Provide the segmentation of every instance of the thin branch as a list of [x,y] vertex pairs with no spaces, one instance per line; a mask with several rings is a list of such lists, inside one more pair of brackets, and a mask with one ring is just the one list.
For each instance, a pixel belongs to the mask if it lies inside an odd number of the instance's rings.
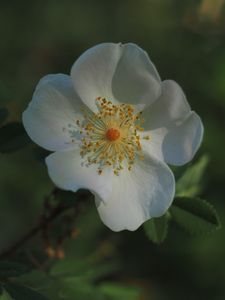
[[58,217],[59,215],[69,209],[71,209],[71,206],[65,206],[61,204],[60,204],[56,207],[55,207],[49,216],[44,218],[34,227],[27,233],[23,236],[15,243],[8,249],[0,254],[0,259],[4,258],[11,255],[26,243],[32,238],[45,228],[47,224],[48,224]]
[[[80,190],[75,193],[62,191],[56,188],[52,192],[45,200],[44,205],[46,210],[46,207],[49,213],[48,216],[42,217],[39,223],[35,226],[27,233],[23,236],[8,249],[4,251],[0,254],[0,259],[2,259],[9,256],[15,252],[21,247],[25,244],[36,235],[40,232],[45,230],[51,222],[55,220],[59,215],[70,209],[75,209],[75,216],[79,215],[80,209],[80,204],[82,204],[78,201],[82,199],[82,203],[94,196],[86,190]],[[51,199],[56,199],[58,195],[61,201],[56,207],[52,206],[50,202]]]

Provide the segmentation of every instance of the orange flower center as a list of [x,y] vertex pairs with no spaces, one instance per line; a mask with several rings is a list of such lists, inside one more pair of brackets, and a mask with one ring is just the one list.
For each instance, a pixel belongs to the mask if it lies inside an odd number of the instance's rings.
[[140,134],[143,130],[142,126],[143,120],[141,116],[141,112],[135,112],[135,109],[132,105],[123,103],[116,105],[102,97],[98,97],[96,100],[96,105],[98,110],[96,113],[89,111],[91,110],[84,111],[84,120],[76,120],[76,125],[78,126],[81,140],[80,153],[82,158],[86,157],[84,161],[86,165],[98,164],[98,175],[102,174],[104,167],[112,167],[114,174],[118,176],[123,169],[126,168],[130,171],[137,157],[140,159],[144,159],[141,144],[141,139],[149,139],[149,136],[140,137],[142,136]]
[[120,135],[120,131],[117,129],[113,128],[109,128],[106,132],[106,138],[110,141],[117,141],[115,140],[119,139]]

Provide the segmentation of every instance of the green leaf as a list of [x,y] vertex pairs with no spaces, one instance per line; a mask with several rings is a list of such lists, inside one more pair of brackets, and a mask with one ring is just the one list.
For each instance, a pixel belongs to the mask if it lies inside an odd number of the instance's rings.
[[204,155],[199,159],[197,163],[193,165],[188,168],[177,182],[176,185],[176,195],[179,196],[185,196],[192,197],[196,196],[200,194],[202,190],[202,176],[203,176],[209,161],[209,160],[208,156]]
[[94,266],[89,265],[89,269],[84,276],[85,280],[91,281],[95,281],[99,279],[104,278],[107,276],[114,274],[114,273],[119,271],[121,268],[120,264],[116,262],[107,262],[109,263],[104,263],[98,264]]
[[50,273],[54,276],[62,276],[66,277],[67,276],[74,276],[78,275],[83,274],[88,271],[90,267],[88,263],[84,260],[80,261],[72,259],[68,259],[66,260],[58,261],[52,268]]
[[3,292],[3,288],[0,282],[0,294],[1,296]]
[[15,277],[20,276],[30,271],[30,267],[26,266],[16,262],[2,261],[0,263],[0,277],[2,278]]
[[56,279],[51,276],[49,276],[46,272],[38,270],[33,270],[32,272],[28,273],[16,278],[16,283],[23,286],[27,286],[32,289],[41,291],[47,297],[51,299],[58,300],[62,298],[59,295],[59,291],[61,287],[60,284],[60,280]]
[[51,275],[53,276],[66,278],[67,277],[81,278],[87,281],[95,281],[106,276],[111,275],[120,269],[120,265],[116,262],[113,261],[109,262],[94,264],[89,260],[88,259],[84,260],[68,259],[66,260],[57,262],[52,268],[50,272]]
[[220,228],[220,221],[216,211],[212,205],[204,200],[198,198],[182,197],[177,197],[174,201],[170,211],[172,218],[175,222],[189,233],[195,235],[199,235],[203,234],[210,233]]
[[63,295],[64,299],[70,300],[74,299],[79,300],[106,300],[104,296],[99,291],[96,286],[96,285],[88,283],[86,281],[70,277],[72,278],[66,278],[61,281],[61,285],[62,285],[60,292],[61,295]]
[[11,123],[7,124],[1,128],[0,129],[0,152],[5,153],[14,151],[19,149],[25,146],[29,143],[30,143],[30,140],[26,133],[22,124],[18,122],[13,122],[15,123]]
[[140,288],[128,285],[124,285],[116,283],[105,283],[100,286],[100,290],[107,298],[105,299],[119,300],[123,299],[136,300],[140,299],[141,290]]
[[158,244],[162,243],[165,239],[167,234],[168,228],[168,214],[166,214],[161,217],[157,218],[153,218],[144,223],[144,228],[147,235],[149,239],[153,242]]
[[2,294],[0,294],[0,300],[12,300],[12,299],[9,295],[4,289],[2,292]]
[[47,300],[47,298],[38,292],[27,287],[11,283],[6,283],[4,287],[5,287],[5,289],[14,300]]
[[6,108],[2,107],[1,109],[0,107],[0,124],[1,124],[7,119],[8,115],[8,110]]

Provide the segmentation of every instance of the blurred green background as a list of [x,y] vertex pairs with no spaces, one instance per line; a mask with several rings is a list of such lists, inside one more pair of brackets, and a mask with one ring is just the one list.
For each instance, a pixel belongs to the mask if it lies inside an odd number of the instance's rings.
[[[224,201],[225,185],[224,131],[225,127],[225,0],[219,0],[78,0],[70,1],[48,0],[30,1],[26,0],[16,1],[0,1],[0,105],[8,108],[10,112],[8,121],[21,120],[21,114],[30,100],[35,87],[41,77],[50,73],[69,73],[72,65],[79,55],[88,48],[102,42],[134,42],[147,51],[157,68],[162,79],[174,79],[182,86],[192,107],[202,118],[205,129],[204,141],[198,156],[204,153],[209,155],[210,161],[205,177],[205,186],[203,197],[213,203],[219,212],[223,224],[225,220],[225,205]],[[167,299],[206,299],[221,300],[225,299],[225,229],[220,230],[213,235],[195,238],[186,235],[175,226],[171,226],[166,241],[158,247],[149,241],[141,228],[135,232],[113,233],[101,224],[94,207],[94,203],[90,203],[90,209],[80,217],[80,236],[76,239],[67,241],[65,246],[66,256],[71,259],[77,257],[81,261],[90,254],[98,253],[102,258],[115,262],[120,267],[108,278],[108,282],[125,283],[142,289],[140,299],[162,300]],[[0,155],[0,251],[6,248],[16,239],[38,221],[44,198],[54,187],[48,178],[45,165],[37,159],[36,145],[32,145],[13,153]],[[27,246],[28,252],[35,248],[43,252],[41,241],[37,237]],[[118,299],[133,299],[126,296]],[[67,299],[76,299],[75,295]]]

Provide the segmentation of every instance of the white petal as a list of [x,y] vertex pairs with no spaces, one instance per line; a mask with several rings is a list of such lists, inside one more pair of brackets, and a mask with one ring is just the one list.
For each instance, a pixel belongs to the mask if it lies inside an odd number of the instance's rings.
[[176,127],[168,132],[165,137],[163,141],[162,147],[164,156],[167,163],[177,165],[182,165],[192,160],[202,141],[203,133],[203,126],[200,117],[193,111],[182,123],[181,125]]
[[140,48],[133,44],[123,44],[103,43],[91,48],[82,54],[75,63],[72,68],[71,73],[75,89],[81,98],[88,107],[94,111],[96,111],[95,99],[98,97],[104,97],[115,103],[122,102],[137,105],[142,108],[155,100],[161,92],[161,84],[159,76],[154,66],[145,52]]
[[107,169],[100,175],[98,175],[97,170],[97,165],[92,165],[88,167],[82,165],[82,160],[78,149],[73,151],[59,152],[53,153],[46,158],[46,163],[48,168],[48,172],[50,177],[56,186],[62,189],[72,191],[74,192],[81,188],[85,188],[88,189],[103,199],[105,199],[110,192],[111,194],[111,183],[112,169]]
[[146,156],[145,161],[135,164],[131,172],[123,170],[119,176],[114,176],[112,182],[113,186],[112,193],[109,193],[106,200],[102,202],[100,198],[96,197],[96,203],[98,211],[102,220],[106,226],[115,231],[120,231],[125,229],[134,231],[144,222],[152,217],[157,217],[163,215],[170,206],[174,196],[175,184],[174,177],[167,165],[151,157]]
[[121,102],[136,105],[141,110],[152,103],[158,98],[161,93],[161,81],[157,71],[155,67],[148,57],[147,53],[137,46],[137,45],[129,43],[122,46],[123,48],[123,52],[120,60],[117,66],[112,82],[112,90],[115,97],[117,99]]
[[[72,142],[76,140],[76,134],[78,129],[76,123],[76,119],[82,118],[80,111],[80,106],[83,105],[79,98],[75,93],[70,77],[62,74],[56,74],[52,75],[48,75],[42,78],[38,84],[28,107],[23,114],[23,124],[28,134],[33,141],[43,147],[51,151],[58,151],[75,148],[77,144]],[[73,124],[71,128],[68,127],[69,124]],[[69,129],[72,132],[68,132]]]
[[[142,146],[144,150],[153,155],[159,159],[164,161],[169,164],[176,165],[182,165],[188,162],[193,158],[199,147],[202,141],[203,133],[203,126],[200,117],[196,113],[192,111],[188,115],[183,121],[178,121],[168,125],[167,127],[163,127],[158,129],[148,131],[147,133],[150,137],[150,141],[142,140]],[[146,135],[146,131],[145,133],[142,135]]]
[[95,112],[96,108],[95,99],[98,97],[105,97],[109,100],[113,100],[112,97],[111,84],[112,78],[119,60],[121,56],[121,49],[120,44],[107,43],[103,43],[93,47],[84,52],[78,59],[74,64],[71,70],[71,75],[75,89],[85,104],[91,109]]
[[172,122],[180,120],[186,117],[190,111],[190,107],[187,101],[182,89],[175,81],[170,80],[166,80],[162,82],[162,93],[160,97],[151,105],[143,112],[143,117],[145,121],[144,126],[146,130],[152,130],[163,127],[168,125]]

